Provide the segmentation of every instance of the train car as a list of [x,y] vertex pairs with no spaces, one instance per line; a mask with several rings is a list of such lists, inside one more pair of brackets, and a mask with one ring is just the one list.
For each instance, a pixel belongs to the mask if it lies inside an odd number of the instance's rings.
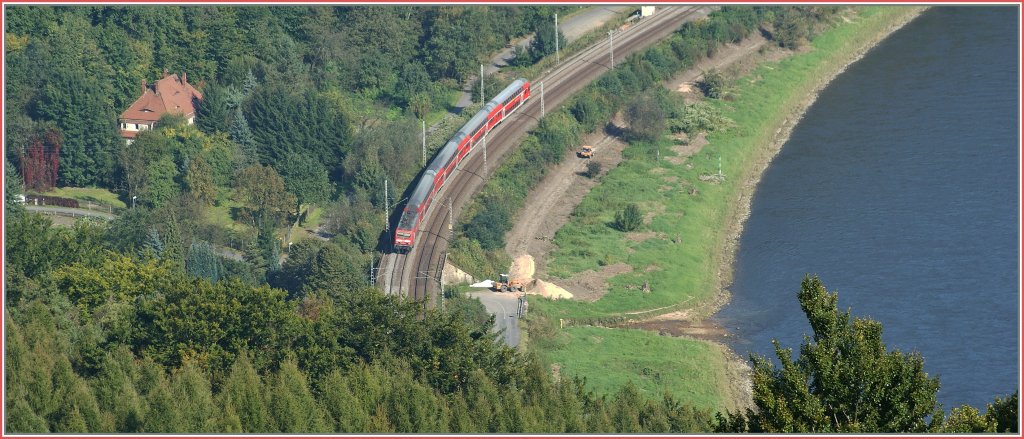
[[458,165],[486,135],[489,131],[519,108],[530,97],[530,83],[524,79],[517,79],[498,94],[471,118],[445,145],[432,160],[419,180],[403,211],[396,229],[393,242],[395,250],[401,252],[411,250],[415,242],[417,230],[434,197],[455,170]]
[[415,235],[426,208],[428,207],[427,198],[433,186],[434,175],[429,171],[424,173],[406,204],[402,215],[396,228],[394,242],[396,249],[411,249],[415,240]]

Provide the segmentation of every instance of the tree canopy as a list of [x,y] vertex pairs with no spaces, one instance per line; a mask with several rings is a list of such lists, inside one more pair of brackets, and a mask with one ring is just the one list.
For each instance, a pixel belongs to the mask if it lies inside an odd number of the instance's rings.
[[804,337],[798,357],[794,360],[791,349],[784,349],[774,340],[777,363],[752,353],[753,398],[757,410],[748,409],[745,413],[719,415],[716,430],[721,432],[814,433],[902,433],[951,432],[1016,431],[1016,413],[1006,415],[1017,406],[1006,403],[1017,396],[994,402],[983,417],[974,408],[966,406],[952,410],[948,421],[936,400],[940,380],[924,371],[924,359],[919,354],[887,349],[882,340],[882,327],[879,322],[864,318],[852,317],[850,311],[839,311],[837,293],[829,293],[818,277],[804,277],[797,297],[812,329],[812,335]]

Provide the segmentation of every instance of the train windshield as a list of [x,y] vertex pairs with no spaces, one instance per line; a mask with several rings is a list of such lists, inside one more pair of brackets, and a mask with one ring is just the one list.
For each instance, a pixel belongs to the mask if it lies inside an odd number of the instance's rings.
[[405,232],[399,231],[398,233],[397,231],[397,236],[403,238],[408,238],[412,235],[411,234],[410,232]]

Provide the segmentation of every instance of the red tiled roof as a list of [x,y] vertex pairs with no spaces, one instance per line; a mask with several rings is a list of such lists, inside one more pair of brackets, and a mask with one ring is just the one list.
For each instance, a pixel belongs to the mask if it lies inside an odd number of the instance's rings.
[[121,130],[120,133],[121,137],[126,138],[135,138],[139,131],[133,131]]
[[202,100],[202,94],[189,84],[185,75],[179,78],[177,74],[169,74],[154,83],[145,85],[142,95],[121,114],[120,119],[127,119],[149,121],[156,121],[166,113],[180,113],[188,117],[193,116],[196,111],[194,100]]

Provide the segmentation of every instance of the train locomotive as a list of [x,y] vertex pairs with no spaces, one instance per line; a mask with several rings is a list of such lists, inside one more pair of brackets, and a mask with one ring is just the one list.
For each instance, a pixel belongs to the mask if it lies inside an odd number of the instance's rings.
[[406,204],[394,233],[394,249],[399,252],[407,252],[413,248],[416,238],[416,232],[434,197],[454,171],[458,165],[483,139],[490,130],[519,108],[530,96],[530,83],[525,79],[521,78],[514,81],[485,105],[450,139],[429,164],[416,183],[415,187]]

